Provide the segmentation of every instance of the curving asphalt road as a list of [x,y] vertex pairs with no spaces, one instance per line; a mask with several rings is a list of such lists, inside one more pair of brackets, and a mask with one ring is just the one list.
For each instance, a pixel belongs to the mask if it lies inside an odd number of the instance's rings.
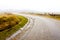
[[25,32],[25,34],[18,39],[16,40],[60,40],[60,21],[49,18],[41,17],[42,16],[38,17],[40,16],[34,16],[28,15],[26,16],[30,17],[34,19],[34,23],[33,27]]

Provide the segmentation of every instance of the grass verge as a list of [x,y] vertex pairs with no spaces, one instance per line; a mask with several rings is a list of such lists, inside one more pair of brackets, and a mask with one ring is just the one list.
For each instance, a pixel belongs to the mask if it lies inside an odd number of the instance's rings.
[[60,20],[60,16],[52,16],[49,15],[45,17],[52,18],[58,20]]
[[27,23],[28,19],[22,16],[18,15],[17,17],[22,20],[20,21],[22,22],[18,22],[20,23],[16,25],[15,26],[5,30],[0,32],[0,40],[7,40],[5,39],[9,37],[21,28]]

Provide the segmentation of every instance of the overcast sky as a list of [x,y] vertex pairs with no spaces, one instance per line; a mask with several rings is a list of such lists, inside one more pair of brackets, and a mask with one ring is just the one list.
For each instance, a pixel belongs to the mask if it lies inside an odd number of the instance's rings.
[[30,10],[34,11],[47,12],[60,12],[60,0],[0,0],[0,12],[2,10],[6,10],[4,11],[9,10]]

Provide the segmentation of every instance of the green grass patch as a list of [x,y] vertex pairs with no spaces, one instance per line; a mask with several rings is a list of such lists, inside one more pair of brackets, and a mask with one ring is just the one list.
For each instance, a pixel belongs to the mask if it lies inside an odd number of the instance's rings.
[[4,40],[9,37],[21,28],[27,23],[28,19],[22,16],[18,15],[17,16],[20,20],[21,18],[21,22],[18,23],[20,24],[18,24],[13,27],[7,29],[3,31],[0,31],[0,40]]

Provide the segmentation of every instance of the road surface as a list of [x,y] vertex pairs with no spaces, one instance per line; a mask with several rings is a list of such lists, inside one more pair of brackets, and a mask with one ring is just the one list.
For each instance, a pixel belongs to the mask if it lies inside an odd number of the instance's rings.
[[34,24],[32,28],[26,31],[24,35],[18,38],[17,40],[60,40],[60,21],[49,18],[41,17],[37,16],[33,16],[27,15],[34,19]]

